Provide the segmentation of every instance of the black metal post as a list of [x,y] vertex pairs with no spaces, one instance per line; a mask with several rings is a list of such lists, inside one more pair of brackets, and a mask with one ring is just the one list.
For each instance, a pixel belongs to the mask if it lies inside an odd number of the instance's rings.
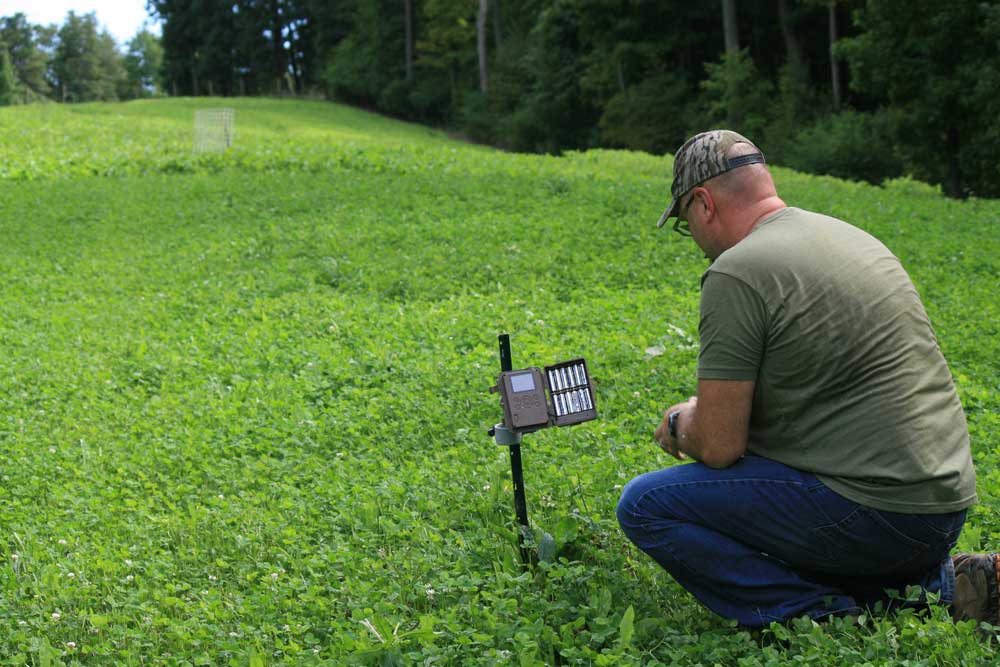
[[[530,534],[530,526],[527,515],[520,447],[518,443],[509,446],[514,497],[515,512],[519,525],[520,538],[519,545],[522,561],[526,566],[529,562],[530,555],[525,544],[526,535]],[[513,371],[509,334],[500,334],[498,338],[501,367],[502,371]]]

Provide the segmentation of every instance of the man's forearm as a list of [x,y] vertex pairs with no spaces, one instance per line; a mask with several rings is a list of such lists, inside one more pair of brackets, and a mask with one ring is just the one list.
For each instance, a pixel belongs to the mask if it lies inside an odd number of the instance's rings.
[[[746,450],[749,422],[750,404],[753,392],[753,382],[729,381],[700,381],[699,386],[699,397],[694,397],[683,403],[673,405],[665,413],[661,424],[653,435],[664,451],[680,459],[690,458],[715,468],[726,468],[743,456]],[[670,427],[671,415],[676,413],[673,435]]]

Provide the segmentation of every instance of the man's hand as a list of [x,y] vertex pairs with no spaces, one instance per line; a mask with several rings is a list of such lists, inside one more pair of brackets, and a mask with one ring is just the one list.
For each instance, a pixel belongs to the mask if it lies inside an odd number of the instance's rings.
[[657,442],[663,451],[680,460],[685,460],[687,456],[681,447],[680,440],[684,439],[680,435],[681,432],[678,427],[678,438],[671,437],[669,426],[669,417],[674,411],[678,412],[677,423],[679,424],[686,410],[693,408],[697,405],[697,397],[691,397],[687,402],[676,404],[664,412],[662,423],[656,429],[654,433],[654,438]]
[[[678,459],[690,458],[714,468],[725,468],[741,458],[746,451],[751,410],[755,383],[751,381],[699,380],[697,397],[670,407],[664,414],[663,421],[654,433],[654,437],[663,450]],[[669,435],[669,414],[679,410],[676,425],[677,439]]]

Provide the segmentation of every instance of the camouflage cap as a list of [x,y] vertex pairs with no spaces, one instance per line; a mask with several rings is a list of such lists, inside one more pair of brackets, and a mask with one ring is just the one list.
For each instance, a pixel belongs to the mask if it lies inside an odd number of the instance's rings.
[[[657,227],[662,227],[668,218],[677,217],[681,198],[689,191],[707,180],[741,166],[765,162],[763,154],[752,142],[736,132],[728,130],[711,130],[694,136],[685,142],[675,154],[673,174],[673,181],[671,186],[672,202],[657,222]],[[726,152],[736,143],[745,143],[755,148],[757,152],[726,160]]]

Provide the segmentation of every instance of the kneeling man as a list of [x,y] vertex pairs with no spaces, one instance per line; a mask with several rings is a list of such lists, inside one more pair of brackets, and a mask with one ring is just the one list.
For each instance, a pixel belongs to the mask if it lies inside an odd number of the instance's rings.
[[997,606],[997,559],[994,554],[951,556],[969,509],[977,500],[966,421],[952,379],[917,291],[897,258],[876,238],[841,220],[788,206],[779,197],[761,151],[735,131],[715,130],[692,137],[676,152],[671,203],[658,225],[675,216],[674,230],[693,239],[712,262],[702,278],[697,396],[668,409],[654,437],[666,453],[695,462],[641,475],[626,485],[616,512],[625,534],[710,610],[752,628],[805,615],[815,618],[857,613],[880,602],[891,607],[890,592],[917,586],[951,605],[954,616],[1000,623]]

